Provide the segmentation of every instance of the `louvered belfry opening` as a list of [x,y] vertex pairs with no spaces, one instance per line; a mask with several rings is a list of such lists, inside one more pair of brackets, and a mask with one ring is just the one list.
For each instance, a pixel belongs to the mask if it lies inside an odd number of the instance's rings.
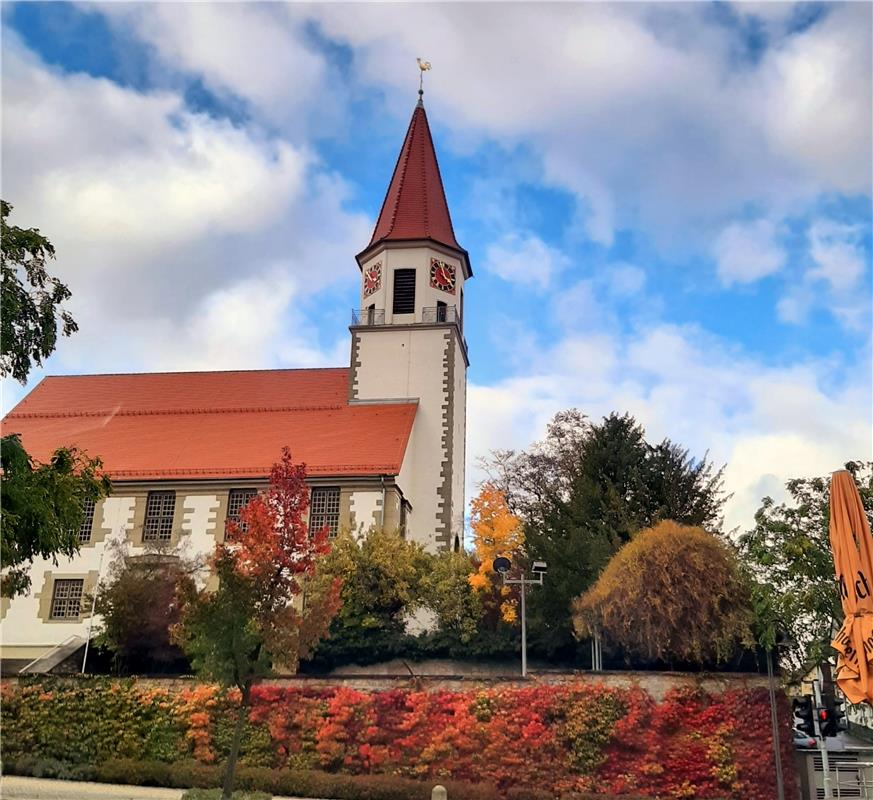
[[415,312],[415,269],[399,269],[394,272],[393,314],[411,314]]

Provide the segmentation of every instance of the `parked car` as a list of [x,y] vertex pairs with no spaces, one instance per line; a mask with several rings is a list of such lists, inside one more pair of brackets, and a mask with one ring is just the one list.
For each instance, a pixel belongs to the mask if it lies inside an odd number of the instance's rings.
[[803,749],[817,748],[818,744],[817,740],[798,728],[793,728],[793,738],[795,747]]

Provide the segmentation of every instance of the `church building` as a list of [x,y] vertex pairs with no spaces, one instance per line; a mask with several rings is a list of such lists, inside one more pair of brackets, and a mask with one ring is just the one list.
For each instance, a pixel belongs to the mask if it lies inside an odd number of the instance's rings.
[[29,454],[46,462],[58,446],[76,447],[101,460],[113,483],[113,495],[87,508],[77,556],[33,563],[31,590],[0,605],[3,662],[39,671],[51,668],[84,644],[91,628],[89,598],[110,564],[112,543],[125,542],[129,556],[140,554],[152,546],[180,547],[189,555],[211,552],[227,523],[267,480],[270,468],[287,444],[296,462],[306,463],[311,491],[310,526],[361,534],[373,527],[393,530],[433,552],[463,546],[467,345],[463,334],[464,284],[472,275],[468,253],[456,240],[424,106],[420,99],[414,111],[371,240],[356,257],[361,276],[359,307],[351,313],[349,365],[334,368],[53,376],[44,378],[3,420],[3,434],[19,433]]

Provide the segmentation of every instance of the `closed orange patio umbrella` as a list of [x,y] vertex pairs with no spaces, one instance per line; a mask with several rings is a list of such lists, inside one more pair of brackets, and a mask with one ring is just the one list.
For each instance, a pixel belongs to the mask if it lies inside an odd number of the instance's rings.
[[830,507],[829,536],[845,619],[832,645],[839,654],[837,665],[836,682],[851,703],[867,702],[873,704],[873,541],[871,531],[857,487],[851,473],[844,470],[833,473],[830,488]]

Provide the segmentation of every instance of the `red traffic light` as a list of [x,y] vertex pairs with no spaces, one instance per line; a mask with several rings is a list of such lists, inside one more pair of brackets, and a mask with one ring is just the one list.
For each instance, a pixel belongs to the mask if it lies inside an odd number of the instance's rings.
[[819,718],[821,722],[823,722],[827,721],[829,714],[828,716],[828,711],[825,709],[819,709]]

